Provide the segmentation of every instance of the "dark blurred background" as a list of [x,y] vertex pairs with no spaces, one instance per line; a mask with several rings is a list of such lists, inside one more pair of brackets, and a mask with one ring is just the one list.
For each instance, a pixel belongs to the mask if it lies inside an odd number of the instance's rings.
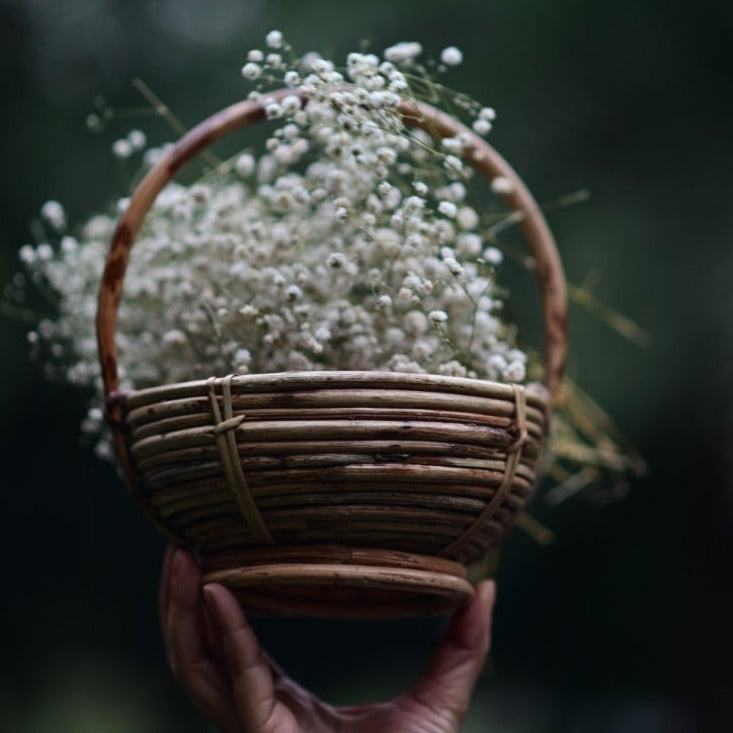
[[[134,126],[144,126],[154,144],[172,137],[163,123],[151,118],[118,120],[99,136],[88,133],[84,121],[99,93],[115,107],[141,106],[129,80],[140,75],[188,125],[244,95],[239,69],[249,48],[262,46],[265,32],[279,27],[298,50],[316,49],[340,59],[366,37],[379,49],[400,40],[419,40],[433,56],[452,43],[463,49],[465,64],[451,73],[450,83],[497,108],[499,116],[490,139],[513,163],[542,202],[584,187],[593,192],[590,202],[550,214],[571,281],[578,283],[597,271],[596,296],[629,316],[651,335],[646,349],[628,343],[577,307],[572,312],[570,373],[602,403],[650,464],[648,476],[633,482],[628,497],[605,506],[583,493],[551,509],[538,497],[532,510],[558,537],[552,547],[541,547],[516,530],[502,550],[492,661],[477,689],[465,730],[504,733],[656,733],[731,730],[733,636],[733,463],[730,446],[733,429],[733,329],[731,165],[733,161],[733,5],[725,0],[619,2],[567,0],[296,2],[253,0],[0,0],[1,82],[0,283],[17,271],[17,249],[30,238],[30,223],[46,199],[59,199],[76,222],[123,192],[130,173],[120,172],[109,152],[111,142]],[[2,317],[0,325],[3,594],[0,650],[0,730],[27,733],[197,731],[208,729],[166,671],[157,625],[156,592],[163,543],[137,512],[112,468],[98,461],[77,433],[87,396],[43,381],[39,366],[28,361],[24,324]],[[316,621],[267,621],[259,624],[264,641],[294,675],[331,701],[361,701],[395,693],[418,675],[441,628],[432,621],[362,625]]]

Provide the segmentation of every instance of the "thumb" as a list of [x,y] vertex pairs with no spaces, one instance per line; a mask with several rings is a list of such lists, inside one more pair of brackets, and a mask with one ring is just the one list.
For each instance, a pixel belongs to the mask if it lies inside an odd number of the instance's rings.
[[229,590],[223,586],[213,583],[207,583],[203,589],[204,599],[221,633],[223,650],[228,666],[234,700],[246,731],[264,731],[273,729],[270,724],[276,705],[272,672],[260,647],[254,631],[250,625],[239,603]]
[[457,731],[467,711],[474,685],[481,670],[489,648],[491,616],[495,600],[495,583],[491,580],[484,580],[476,586],[473,598],[468,605],[456,613],[431,661],[425,674],[407,694],[408,701],[430,710],[437,719],[450,721]]

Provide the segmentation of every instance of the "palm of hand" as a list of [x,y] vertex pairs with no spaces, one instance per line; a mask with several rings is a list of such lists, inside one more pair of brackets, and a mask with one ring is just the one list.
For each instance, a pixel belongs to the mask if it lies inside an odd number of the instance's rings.
[[453,733],[458,730],[467,709],[471,692],[489,647],[489,620],[494,598],[494,586],[489,580],[479,584],[472,602],[455,616],[425,675],[411,689],[389,702],[354,707],[336,708],[323,702],[288,677],[263,651],[237,600],[225,587],[213,583],[204,587],[204,603],[199,590],[200,572],[192,556],[185,551],[168,549],[164,566],[160,597],[161,622],[170,666],[177,678],[200,707],[227,733],[374,733]]

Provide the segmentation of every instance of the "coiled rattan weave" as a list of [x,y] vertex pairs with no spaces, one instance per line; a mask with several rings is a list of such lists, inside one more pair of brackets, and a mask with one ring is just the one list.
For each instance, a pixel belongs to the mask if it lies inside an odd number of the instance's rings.
[[427,105],[403,104],[404,119],[442,136],[469,135],[468,160],[486,177],[507,176],[514,184],[505,201],[522,214],[521,228],[536,263],[543,296],[545,344],[544,385],[519,386],[444,376],[373,372],[313,372],[226,376],[120,394],[115,343],[116,316],[130,250],[144,218],[158,193],[188,160],[210,143],[235,129],[264,118],[262,102],[246,101],[229,107],[195,127],[162,158],[139,185],[117,227],[100,287],[97,330],[109,421],[127,484],[143,510],[167,535],[195,549],[203,565],[206,579],[228,583],[250,610],[337,616],[394,616],[450,610],[471,594],[464,566],[480,558],[508,530],[531,494],[547,434],[549,413],[561,379],[565,355],[565,282],[552,236],[534,200],[516,174],[492,148],[453,119]]

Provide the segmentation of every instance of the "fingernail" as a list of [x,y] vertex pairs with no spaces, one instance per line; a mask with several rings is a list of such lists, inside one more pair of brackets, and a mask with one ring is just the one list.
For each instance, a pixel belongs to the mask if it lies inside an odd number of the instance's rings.
[[214,619],[221,629],[232,628],[236,626],[244,626],[248,625],[247,618],[243,616],[239,604],[226,587],[218,583],[212,582],[204,585],[202,591],[206,606],[210,611]]
[[202,590],[204,598],[207,604],[213,608],[216,605],[215,594],[212,583],[207,583],[203,585]]
[[182,553],[179,547],[173,547],[171,554],[170,561],[170,573],[171,579],[174,579],[180,572],[182,560]]
[[480,602],[484,605],[490,605],[494,603],[496,594],[496,583],[492,580],[483,580],[476,587],[476,593]]
[[221,626],[222,620],[220,610],[215,596],[216,594],[212,584],[210,583],[204,585],[202,589],[203,597],[207,607],[213,615],[217,623]]

